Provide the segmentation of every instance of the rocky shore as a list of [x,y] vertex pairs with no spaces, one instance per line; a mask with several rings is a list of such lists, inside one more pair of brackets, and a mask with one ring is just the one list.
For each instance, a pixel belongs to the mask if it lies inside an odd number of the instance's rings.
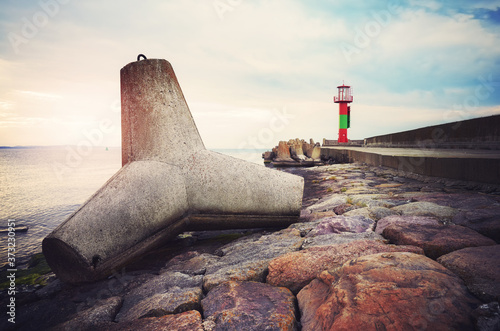
[[[285,229],[213,231],[183,233],[174,241],[116,272],[106,280],[90,284],[73,286],[62,283],[52,274],[44,275],[47,286],[25,287],[16,296],[16,325],[9,323],[5,314],[0,323],[0,329],[37,330],[316,330],[500,330],[500,191],[498,187],[403,174],[391,169],[355,164],[341,164],[306,168],[291,168],[286,170],[305,177],[305,188],[301,220]],[[3,307],[7,306],[9,298],[4,290],[1,298]]]

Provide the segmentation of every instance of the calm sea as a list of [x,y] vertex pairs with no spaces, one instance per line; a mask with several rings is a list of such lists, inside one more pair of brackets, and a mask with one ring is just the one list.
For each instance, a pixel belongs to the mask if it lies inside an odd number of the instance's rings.
[[[113,148],[95,147],[90,150],[80,151],[73,147],[44,147],[42,148],[26,148],[0,149],[0,228],[6,228],[9,219],[14,219],[17,225],[27,225],[30,229],[26,232],[16,232],[16,261],[18,265],[25,263],[32,254],[41,252],[41,240],[61,223],[84,202],[115,173],[121,168],[121,148]],[[263,165],[261,155],[264,150],[251,150],[223,149],[214,151]],[[0,267],[5,265],[7,261],[7,233],[0,233]]]

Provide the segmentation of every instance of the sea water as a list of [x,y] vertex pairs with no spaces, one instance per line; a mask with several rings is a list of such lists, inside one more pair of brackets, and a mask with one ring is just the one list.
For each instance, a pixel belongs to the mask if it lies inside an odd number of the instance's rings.
[[[44,237],[59,225],[104,184],[121,168],[121,148],[94,147],[86,150],[79,150],[75,147],[64,147],[14,148],[0,149],[0,228],[6,229],[9,218],[15,221],[16,225],[25,225],[29,227],[28,232],[16,232],[16,261],[18,265],[25,263],[30,256],[41,251],[41,243]],[[263,165],[261,154],[265,150],[217,149],[214,151],[251,162]],[[8,233],[0,233],[0,267],[5,265],[7,261],[7,243]]]

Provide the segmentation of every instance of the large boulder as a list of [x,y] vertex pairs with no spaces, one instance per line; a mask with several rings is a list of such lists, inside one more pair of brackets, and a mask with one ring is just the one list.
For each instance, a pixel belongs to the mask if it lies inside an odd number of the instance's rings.
[[274,287],[267,284],[252,282],[245,282],[229,281],[220,285],[208,293],[208,295],[202,301],[203,314],[205,319],[210,320],[214,323],[212,330],[296,330],[295,298],[288,289]]
[[436,260],[447,268],[461,277],[471,292],[485,302],[496,301],[500,301],[500,245],[476,247],[465,248],[442,256]]
[[463,210],[461,211],[453,217],[453,223],[468,227],[494,240],[498,243],[500,243],[500,206],[496,205],[488,206],[479,209],[475,209]]
[[269,261],[280,255],[299,250],[304,239],[300,236],[300,231],[296,229],[286,229],[275,233],[267,235],[257,234],[239,239],[223,247],[220,251],[222,257],[216,262],[207,266],[205,275],[203,279],[203,288],[208,292],[220,284],[229,280],[242,281],[255,281],[264,282],[267,273]]
[[495,245],[495,241],[480,234],[468,228],[452,224],[442,225],[436,225],[404,224],[396,223],[388,226],[384,229],[382,235],[394,244],[403,245],[413,245],[423,248],[426,255],[431,258],[435,259],[442,255],[467,247],[471,247]]
[[174,330],[179,331],[204,331],[201,315],[198,311],[188,311],[183,313],[171,315],[166,315],[158,318],[152,317],[139,319],[134,321],[103,325],[95,330],[112,331],[134,331],[138,330],[145,331],[170,331]]
[[113,297],[99,301],[92,307],[78,313],[71,319],[64,323],[59,325],[52,330],[56,331],[80,331],[95,329],[99,329],[99,326],[104,323],[113,321],[121,306],[123,301],[121,297]]
[[345,216],[363,216],[370,219],[377,220],[381,219],[388,216],[395,215],[398,213],[396,212],[391,209],[383,207],[365,207],[363,208],[359,208],[351,210],[343,214]]
[[312,237],[326,234],[337,233],[342,233],[346,232],[357,233],[369,232],[373,231],[375,224],[374,220],[367,218],[363,216],[352,216],[348,217],[341,215],[343,216],[339,216],[329,217],[322,219],[316,227],[308,233],[306,237]]
[[332,195],[322,199],[316,203],[306,208],[305,212],[306,214],[310,214],[316,212],[321,212],[332,211],[337,207],[341,205],[346,204],[347,200],[347,196],[342,194],[334,194]]
[[163,271],[179,272],[190,275],[201,275],[205,274],[207,267],[212,264],[218,261],[221,257],[214,255],[205,253],[199,254],[201,253],[195,251],[193,252],[188,252],[177,256],[171,259],[162,270]]
[[115,320],[119,322],[126,321],[130,321],[144,317],[159,316],[193,310],[199,309],[201,299],[203,295],[201,287],[203,275],[193,277],[179,272],[166,272],[151,279],[128,293],[124,298],[123,306],[117,315]]
[[378,241],[384,243],[388,241],[379,234],[374,233],[376,232],[368,231],[370,232],[354,233],[346,232],[337,234],[337,233],[321,235],[312,237],[305,238],[302,245],[302,249],[307,249],[312,247],[327,246],[342,244],[346,244],[354,241],[363,240],[367,240]]
[[435,217],[441,219],[452,219],[459,211],[451,207],[443,206],[434,203],[422,201],[423,202],[415,202],[402,205],[391,208],[404,216],[430,216]]
[[299,291],[323,271],[329,269],[333,269],[340,266],[347,261],[357,257],[383,252],[410,252],[423,254],[423,249],[412,246],[404,246],[388,245],[384,244],[379,241],[367,240],[361,240],[348,243],[329,246],[315,247],[283,255],[273,260],[269,263],[269,272],[266,282],[275,286],[286,287],[296,294]]
[[378,221],[376,225],[375,232],[382,235],[384,229],[388,226],[392,224],[408,224],[431,225],[438,225],[443,224],[438,221],[437,218],[425,216],[410,216],[393,215],[382,218]]
[[301,320],[303,331],[317,330],[473,330],[471,312],[480,302],[470,294],[460,278],[436,262],[421,255],[410,253],[380,253],[364,256],[344,263],[342,267],[324,272],[300,291],[297,297],[302,316]]

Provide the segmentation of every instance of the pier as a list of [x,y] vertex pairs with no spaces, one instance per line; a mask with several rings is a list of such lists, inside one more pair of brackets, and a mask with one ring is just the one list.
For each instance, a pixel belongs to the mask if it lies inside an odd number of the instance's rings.
[[324,140],[321,150],[322,159],[332,159],[338,163],[361,162],[376,166],[384,166],[403,171],[428,176],[493,184],[500,184],[500,115],[444,124],[386,135],[367,138],[362,141],[352,141],[347,144],[332,143],[332,141]]

